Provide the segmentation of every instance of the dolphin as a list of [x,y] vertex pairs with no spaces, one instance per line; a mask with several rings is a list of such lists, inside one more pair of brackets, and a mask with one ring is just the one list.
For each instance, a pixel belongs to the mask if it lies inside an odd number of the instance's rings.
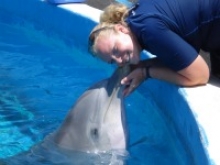
[[88,161],[95,160],[99,161],[102,156],[105,161],[120,161],[111,156],[106,160],[106,155],[101,155],[107,153],[112,152],[112,156],[115,154],[111,151],[126,151],[127,145],[128,131],[126,125],[126,121],[123,94],[124,85],[123,87],[119,81],[130,72],[129,66],[124,66],[116,69],[112,76],[97,83],[92,86],[84,92],[69,111],[60,127],[52,133],[46,136],[42,142],[34,146],[28,151],[11,157],[0,162],[0,163],[10,165],[19,164],[38,164],[43,161],[52,162],[52,164],[88,164]]
[[122,149],[126,149],[127,145],[127,134],[128,132],[126,127],[125,112],[123,94],[123,87],[120,82],[122,78],[128,74],[130,70],[129,66],[118,67],[111,77],[103,80],[90,87],[89,89],[85,91],[68,113],[64,121],[58,130],[54,134],[54,142],[59,146],[66,149],[78,151],[89,152],[100,152],[112,150]]

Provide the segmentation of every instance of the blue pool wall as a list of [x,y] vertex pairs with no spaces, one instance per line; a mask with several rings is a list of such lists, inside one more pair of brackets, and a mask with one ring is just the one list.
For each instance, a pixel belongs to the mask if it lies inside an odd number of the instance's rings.
[[[0,6],[0,10],[3,9],[13,13],[29,21],[35,22],[36,28],[47,28],[49,32],[54,33],[54,32],[58,33],[63,40],[69,45],[74,44],[75,46],[80,45],[83,51],[87,52],[87,39],[90,32],[93,27],[97,24],[98,17],[92,17],[90,16],[98,14],[102,11],[95,9],[91,9],[92,13],[89,14],[89,11],[85,11],[84,7],[82,7],[82,11],[76,13],[73,6],[73,11],[66,9],[66,6],[57,7],[44,1],[38,0],[15,0],[11,1],[7,0],[1,0]],[[152,80],[147,81],[139,87],[138,91],[143,96],[151,94],[157,105],[161,110],[159,113],[164,116],[164,119],[169,126],[173,128],[172,133],[177,135],[182,143],[183,143],[186,150],[191,156],[194,165],[203,165],[210,164],[211,160],[209,158],[207,150],[204,146],[204,142],[201,138],[201,133],[199,129],[198,125],[190,108],[185,98],[185,91],[184,89],[168,83],[152,79]],[[80,5],[75,9],[80,10]],[[145,93],[146,90],[149,93]],[[81,13],[86,13],[85,15]]]
[[[48,32],[49,31],[52,33],[60,34],[60,37],[64,39],[67,44],[69,45],[73,44],[77,46],[78,44],[82,45],[86,47],[87,45],[87,38],[90,32],[92,26],[96,24],[95,20],[87,19],[82,19],[82,16],[79,14],[74,14],[70,11],[65,10],[61,8],[58,8],[54,5],[52,5],[40,0],[17,0],[19,1],[14,0],[12,1],[2,0],[0,6],[0,8],[7,9],[7,11],[11,12],[29,21],[34,22],[36,26],[42,27],[46,27]],[[82,31],[82,27],[83,25],[83,29]]]

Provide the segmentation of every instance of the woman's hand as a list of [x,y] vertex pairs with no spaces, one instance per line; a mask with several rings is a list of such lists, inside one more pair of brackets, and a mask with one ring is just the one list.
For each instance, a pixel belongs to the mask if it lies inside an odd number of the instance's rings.
[[132,70],[130,74],[122,79],[120,83],[127,86],[124,91],[124,96],[127,96],[133,92],[144,80],[148,79],[150,75],[147,75],[150,73],[145,71],[147,70],[147,69],[156,63],[156,64],[158,63],[157,58],[153,58],[151,59],[147,59],[139,62],[138,64],[134,65],[130,65]]
[[124,89],[124,96],[128,96],[131,93],[145,80],[147,76],[146,73],[146,69],[143,67],[138,67],[134,69],[129,75],[125,77],[121,80],[121,84],[128,86]]

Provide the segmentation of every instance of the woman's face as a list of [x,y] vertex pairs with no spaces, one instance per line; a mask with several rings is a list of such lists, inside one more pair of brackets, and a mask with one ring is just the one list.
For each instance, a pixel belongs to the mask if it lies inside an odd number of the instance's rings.
[[111,35],[100,35],[96,42],[96,48],[98,55],[98,57],[105,61],[109,63],[116,63],[120,66],[122,66],[126,64],[136,64],[138,63],[140,59],[139,55],[140,51],[138,48],[138,46],[137,42],[135,42],[134,38],[133,40],[129,32],[125,30],[121,30],[120,27],[117,31],[117,34],[116,32],[112,32]]

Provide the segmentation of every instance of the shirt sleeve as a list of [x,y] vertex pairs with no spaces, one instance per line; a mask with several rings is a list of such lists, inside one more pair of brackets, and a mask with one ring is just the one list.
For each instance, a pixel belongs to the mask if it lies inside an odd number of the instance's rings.
[[141,37],[141,41],[142,45],[147,48],[148,51],[155,55],[166,65],[172,69],[176,71],[178,71],[185,68],[191,64],[196,58],[198,56],[198,52],[189,44],[182,38],[177,34],[171,30],[170,30],[168,25],[161,20],[157,18],[149,18],[144,21],[144,23],[146,28],[143,28],[140,35]]

